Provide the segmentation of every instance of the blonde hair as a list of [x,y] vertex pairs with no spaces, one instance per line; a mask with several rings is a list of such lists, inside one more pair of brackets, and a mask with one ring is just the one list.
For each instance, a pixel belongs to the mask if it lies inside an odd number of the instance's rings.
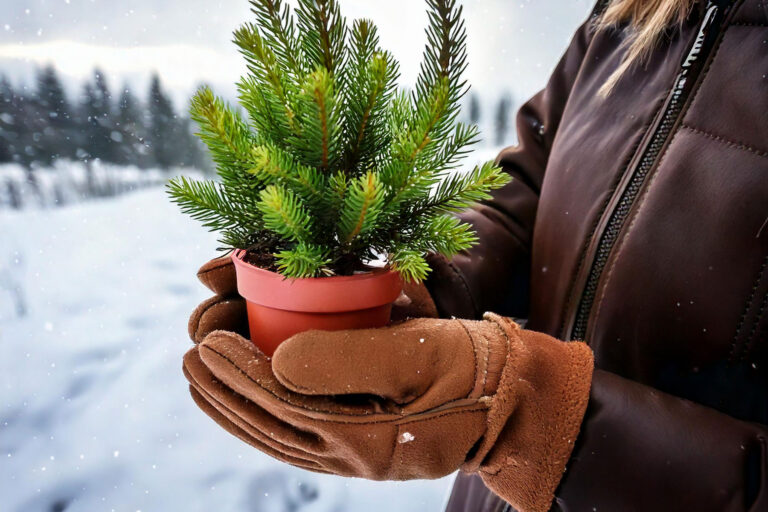
[[608,96],[619,80],[632,66],[644,63],[667,30],[674,26],[682,23],[686,18],[696,0],[612,0],[597,20],[596,25],[597,30],[608,29],[614,29],[622,24],[627,23],[628,36],[625,41],[626,53],[620,65],[602,86],[598,94]]

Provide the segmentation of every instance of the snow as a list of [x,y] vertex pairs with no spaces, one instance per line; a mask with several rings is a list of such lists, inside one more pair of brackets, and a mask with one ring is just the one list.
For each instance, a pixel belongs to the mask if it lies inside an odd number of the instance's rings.
[[320,476],[278,463],[227,434],[193,405],[181,369],[181,356],[191,346],[186,334],[187,316],[210,293],[193,278],[199,265],[214,255],[215,238],[170,205],[161,188],[155,187],[116,197],[51,208],[14,211],[0,208],[0,451],[3,512],[50,511],[256,511],[261,512],[440,511],[453,478],[398,483]]
[[[17,208],[60,206],[80,201],[89,197],[107,197],[134,190],[164,183],[169,173],[158,169],[140,169],[134,166],[120,166],[93,160],[88,166],[82,162],[75,162],[61,159],[55,161],[52,167],[35,169],[33,173],[35,184],[29,183],[28,176],[29,172],[23,166],[16,164],[0,164],[0,209],[18,203]],[[200,172],[186,169],[173,171],[196,175]]]

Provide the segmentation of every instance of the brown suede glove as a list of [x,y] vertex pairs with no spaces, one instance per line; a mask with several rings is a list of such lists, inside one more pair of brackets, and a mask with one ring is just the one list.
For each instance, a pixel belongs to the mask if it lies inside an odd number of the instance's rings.
[[184,369],[195,402],[227,431],[275,458],[312,471],[380,480],[395,480],[442,477],[458,469],[479,472],[488,486],[521,511],[547,511],[571,452],[586,407],[593,365],[591,352],[583,343],[564,343],[542,334],[524,330],[508,319],[488,313],[483,321],[451,320],[425,318],[410,320],[384,328],[334,332],[310,331],[292,337],[279,347],[271,361],[243,336],[246,325],[241,301],[233,296],[231,269],[223,260],[214,260],[201,269],[200,279],[219,295],[198,307],[190,320],[190,336],[200,343],[184,357]]

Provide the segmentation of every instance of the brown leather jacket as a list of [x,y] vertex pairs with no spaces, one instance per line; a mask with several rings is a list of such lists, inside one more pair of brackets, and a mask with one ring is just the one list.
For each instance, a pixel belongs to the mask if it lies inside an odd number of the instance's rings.
[[[700,2],[682,27],[652,53],[649,62],[625,75],[607,100],[596,93],[622,58],[622,31],[594,32],[588,20],[579,30],[545,88],[520,109],[517,122],[519,145],[502,151],[498,161],[516,179],[490,200],[463,216],[476,227],[482,243],[437,270],[427,284],[442,314],[475,318],[486,310],[528,319],[527,327],[564,339],[585,339],[595,351],[597,367],[589,407],[573,454],[552,506],[557,511],[768,510],[768,137],[768,3],[764,0]],[[447,508],[450,512],[503,510],[508,507],[485,488],[479,478],[460,475]]]

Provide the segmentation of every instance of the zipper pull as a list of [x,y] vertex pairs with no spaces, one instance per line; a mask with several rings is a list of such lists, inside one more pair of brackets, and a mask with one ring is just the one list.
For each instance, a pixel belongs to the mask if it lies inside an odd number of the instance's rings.
[[685,53],[680,65],[681,69],[676,80],[674,90],[674,97],[678,97],[682,95],[688,84],[687,78],[691,70],[698,62],[703,51],[713,44],[719,30],[717,30],[723,21],[725,12],[732,2],[732,0],[708,0],[703,17],[698,29],[696,37],[689,51]]
[[710,0],[707,5],[695,39],[693,44],[689,51],[684,55],[681,64],[681,68],[685,70],[689,69],[695,62],[700,54],[711,28],[716,20],[717,16],[721,9],[717,2]]

